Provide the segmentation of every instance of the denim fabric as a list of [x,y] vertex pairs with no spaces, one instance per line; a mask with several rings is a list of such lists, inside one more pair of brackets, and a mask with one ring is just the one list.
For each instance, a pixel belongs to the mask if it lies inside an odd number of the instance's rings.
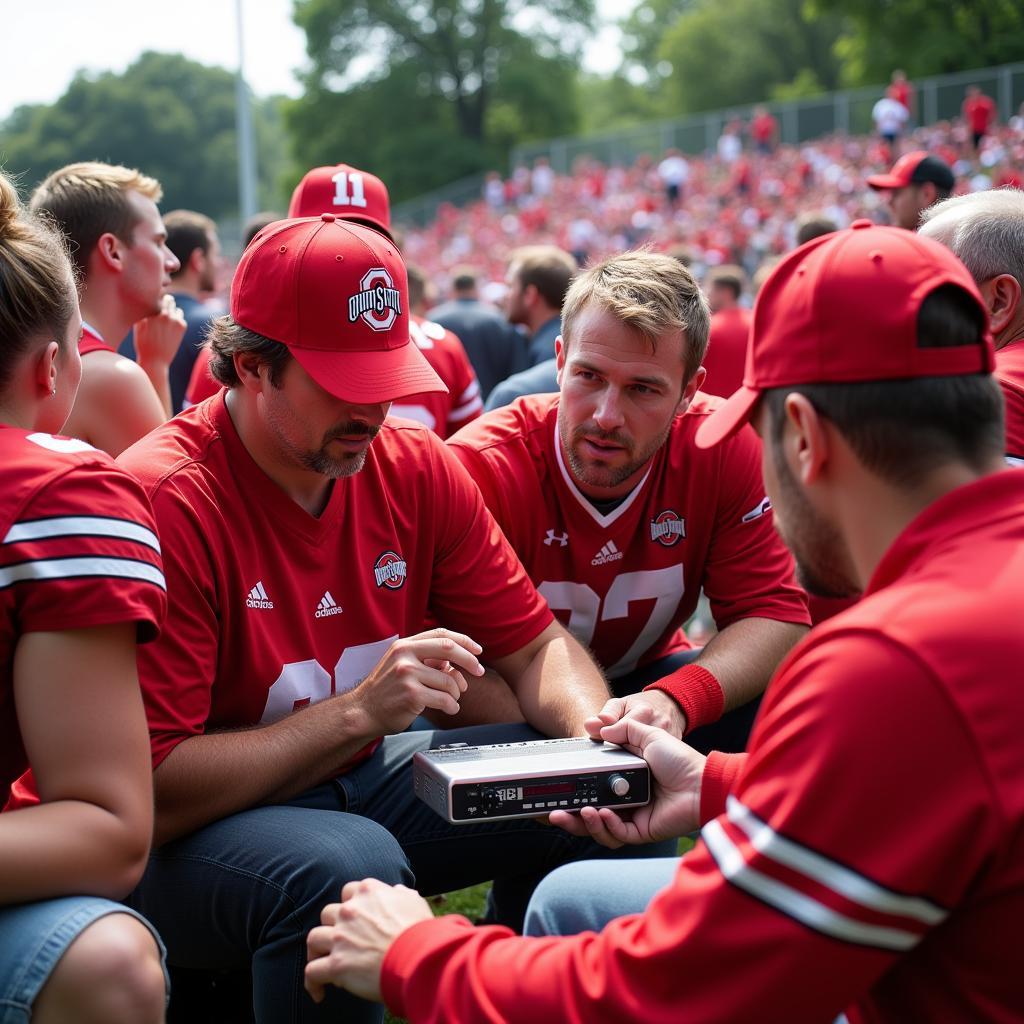
[[657,892],[669,885],[674,877],[680,861],[678,857],[665,857],[629,863],[585,862],[567,865],[554,871],[539,883],[528,906],[523,934],[532,936],[573,935],[586,931],[600,931],[608,923],[618,917],[643,912]]
[[[107,899],[85,896],[71,896],[38,902],[0,907],[0,1024],[29,1024],[33,1003],[59,961],[73,941],[89,926],[101,917],[116,913],[124,913],[140,919],[153,932],[152,926],[137,913],[122,905]],[[152,932],[163,955],[164,948],[159,936]]]

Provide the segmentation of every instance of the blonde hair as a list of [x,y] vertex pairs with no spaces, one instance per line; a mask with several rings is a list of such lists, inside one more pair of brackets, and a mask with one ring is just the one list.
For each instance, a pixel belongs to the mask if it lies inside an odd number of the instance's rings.
[[638,331],[655,346],[658,336],[673,329],[684,335],[684,352],[685,381],[689,381],[701,364],[707,348],[710,325],[710,310],[706,299],[690,271],[677,260],[664,254],[645,251],[633,251],[611,257],[584,271],[573,281],[566,296],[562,311],[562,335],[567,347],[571,343],[574,323],[585,307],[592,303],[604,308],[625,324]]
[[26,211],[12,182],[0,171],[0,392],[5,390],[15,364],[27,350],[34,339],[55,340],[63,347],[68,324],[77,307],[75,281],[64,238],[58,231]]
[[71,254],[80,275],[84,276],[91,255],[101,235],[110,232],[128,244],[139,218],[130,203],[129,192],[136,192],[156,203],[162,198],[162,188],[157,180],[131,168],[97,162],[81,162],[68,165],[52,173],[36,188],[31,200],[31,211],[45,215],[61,228],[71,244]]

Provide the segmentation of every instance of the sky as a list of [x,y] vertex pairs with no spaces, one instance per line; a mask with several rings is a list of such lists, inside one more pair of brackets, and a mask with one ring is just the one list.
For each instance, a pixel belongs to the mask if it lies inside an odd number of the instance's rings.
[[[54,102],[64,91],[78,69],[123,72],[144,50],[179,52],[201,62],[235,69],[239,60],[235,16],[236,0],[176,0],[171,4],[141,0],[10,0],[4,3],[4,36],[0,48],[0,120],[22,103]],[[297,95],[300,89],[293,72],[305,64],[305,36],[291,21],[292,0],[242,0],[244,16],[245,70],[250,87],[260,96],[275,94]],[[618,65],[618,30],[607,23],[588,47],[583,64],[589,70],[606,74]],[[598,10],[607,21],[633,6],[628,0],[597,0]]]

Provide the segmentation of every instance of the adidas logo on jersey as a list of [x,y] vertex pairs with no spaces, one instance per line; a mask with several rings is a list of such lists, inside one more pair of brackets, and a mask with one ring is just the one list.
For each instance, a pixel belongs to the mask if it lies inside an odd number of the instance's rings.
[[624,558],[623,554],[616,546],[613,541],[609,540],[591,561],[592,566],[599,566]]
[[315,615],[316,618],[322,618],[343,613],[343,609],[338,605],[329,591],[326,590],[318,605]]
[[255,609],[274,609],[274,603],[270,600],[261,580],[250,590],[246,600],[246,606]]

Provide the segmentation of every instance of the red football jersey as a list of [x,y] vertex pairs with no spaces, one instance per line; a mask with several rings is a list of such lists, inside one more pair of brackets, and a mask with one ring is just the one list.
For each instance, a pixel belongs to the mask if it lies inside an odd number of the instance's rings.
[[1010,343],[997,351],[995,373],[1003,392],[1005,404],[1006,450],[1008,460],[1018,465],[1024,465],[1024,338]]
[[664,1024],[719,1021],[824,1022],[846,1018],[851,1024],[962,1021],[1018,1022],[1024,1019],[1024,991],[1020,971],[1020,924],[1024,911],[1024,688],[1019,684],[1024,652],[1024,474],[1003,471],[948,493],[918,516],[885,554],[861,603],[813,631],[789,653],[770,684],[732,795],[645,913],[618,918],[597,934],[523,940],[500,927],[475,928],[458,916],[422,922],[405,931],[387,952],[381,978],[384,999],[393,1012],[418,1024],[531,1024],[540,1020]]
[[727,398],[742,385],[748,339],[752,322],[752,311],[739,306],[713,314],[711,320],[709,345],[703,361],[707,374],[701,387],[705,393]]
[[761,476],[759,441],[748,427],[731,441],[707,452],[697,449],[692,439],[702,419],[721,402],[699,393],[686,414],[675,418],[668,441],[656,454],[644,479],[617,508],[603,515],[579,490],[563,460],[557,431],[558,395],[527,396],[487,414],[448,441],[478,484],[486,502],[551,609],[594,654],[611,679],[688,645],[680,627],[692,614],[703,586],[720,629],[743,617],[757,616],[804,624],[809,623],[805,595],[793,580],[792,559],[775,532]]
[[479,384],[462,343],[457,336],[440,325],[420,317],[410,316],[410,337],[448,388],[448,393],[437,392],[405,397],[392,405],[389,415],[415,420],[424,424],[444,439],[482,413],[483,407]]
[[[30,632],[62,631],[136,621],[140,640],[150,640],[159,629],[167,604],[158,541],[149,504],[139,485],[105,454],[78,440],[0,426],[0,537],[0,727],[0,806],[7,803],[11,784],[29,768],[16,716],[13,688],[13,655],[20,636]],[[37,801],[29,789],[20,792],[7,808]]]
[[206,731],[272,722],[299,708],[355,687],[376,665],[395,639],[420,632],[428,610],[439,624],[467,633],[484,646],[483,658],[504,656],[520,648],[550,624],[551,616],[463,470],[436,436],[419,424],[387,421],[370,447],[362,471],[335,482],[326,510],[316,519],[287,496],[254,462],[234,429],[222,392],[161,426],[123,453],[118,461],[140,479],[150,496],[163,541],[169,600],[167,625],[160,640],[140,653],[139,670],[149,717],[155,766],[183,739]]
[[82,334],[78,342],[78,348],[79,352],[82,356],[95,351],[116,351],[102,339],[96,331],[87,324],[83,322],[82,329]]
[[221,385],[212,377],[209,371],[210,351],[208,344],[203,344],[198,351],[191,373],[185,396],[185,407],[196,405],[207,398],[211,397],[221,389]]

